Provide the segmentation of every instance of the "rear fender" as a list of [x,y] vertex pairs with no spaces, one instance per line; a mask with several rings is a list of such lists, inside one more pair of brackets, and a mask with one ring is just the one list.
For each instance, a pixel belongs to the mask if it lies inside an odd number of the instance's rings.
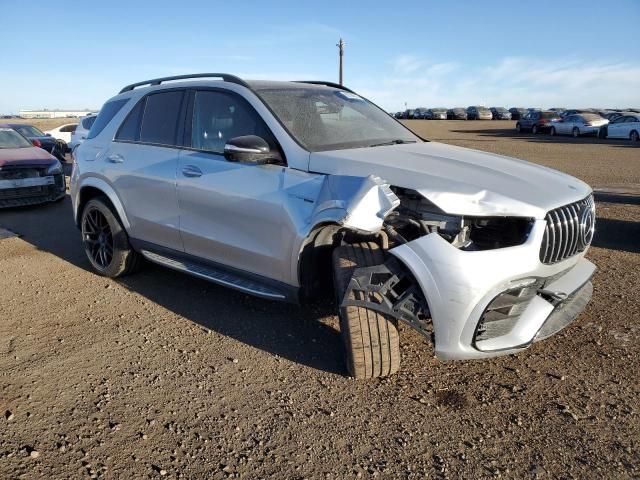
[[81,180],[81,184],[78,190],[77,197],[74,201],[74,216],[77,224],[79,224],[80,216],[83,213],[80,211],[80,201],[82,197],[82,193],[85,188],[94,188],[101,191],[112,203],[126,231],[130,230],[130,224],[123,206],[117,194],[108,182],[98,177],[86,177]]

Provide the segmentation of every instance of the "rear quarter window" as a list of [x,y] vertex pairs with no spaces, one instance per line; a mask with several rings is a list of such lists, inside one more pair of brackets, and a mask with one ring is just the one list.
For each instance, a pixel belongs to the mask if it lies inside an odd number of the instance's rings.
[[111,100],[105,104],[100,111],[93,124],[87,137],[89,139],[93,138],[100,134],[113,118],[130,99]]

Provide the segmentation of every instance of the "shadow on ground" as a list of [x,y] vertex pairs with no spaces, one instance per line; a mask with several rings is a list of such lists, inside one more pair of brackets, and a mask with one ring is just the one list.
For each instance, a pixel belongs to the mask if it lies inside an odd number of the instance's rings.
[[640,225],[640,221],[632,221],[602,218],[597,218],[596,225],[596,232],[592,244],[595,247],[603,248],[613,250],[625,251],[633,253],[640,253]]
[[[336,329],[319,320],[331,315],[333,307],[329,302],[300,306],[262,300],[167,269],[148,264],[140,273],[116,280],[119,284],[176,314],[209,329],[270,353],[319,370],[345,375],[340,334]],[[43,251],[49,252],[79,268],[91,271],[90,265],[85,256],[79,232],[73,223],[70,199],[68,195],[63,201],[53,204],[0,211],[0,226],[20,235],[22,239]]]

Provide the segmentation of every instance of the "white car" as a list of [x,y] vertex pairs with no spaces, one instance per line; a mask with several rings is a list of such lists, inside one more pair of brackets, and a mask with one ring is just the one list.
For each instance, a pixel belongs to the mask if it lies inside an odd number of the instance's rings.
[[616,118],[606,126],[606,138],[626,138],[635,142],[640,141],[640,114],[625,114]]
[[87,138],[87,136],[91,128],[97,117],[96,115],[89,115],[81,119],[75,130],[72,132],[70,140],[68,143],[69,149],[72,151]]
[[563,329],[584,309],[592,294],[591,278],[596,268],[585,256],[595,231],[595,211],[591,187],[575,178],[539,165],[498,155],[425,140],[351,89],[328,82],[245,81],[233,75],[207,73],[155,79],[127,86],[104,105],[86,141],[76,149],[71,184],[73,211],[87,257],[96,273],[113,278],[136,271],[143,259],[266,299],[301,302],[317,297],[336,303],[349,371],[356,378],[388,376],[400,368],[399,322],[403,322],[435,342],[435,355],[445,359],[479,359],[514,353]]
[[580,114],[572,114],[558,120],[553,120],[549,128],[549,134],[554,135],[559,134],[570,135],[577,137],[584,135],[598,135],[601,128],[609,123],[608,120],[596,114],[584,113]]
[[61,140],[68,144],[71,142],[71,137],[73,132],[75,131],[78,124],[76,123],[72,123],[70,124],[66,124],[50,130],[46,131],[45,133],[57,139],[57,140]]

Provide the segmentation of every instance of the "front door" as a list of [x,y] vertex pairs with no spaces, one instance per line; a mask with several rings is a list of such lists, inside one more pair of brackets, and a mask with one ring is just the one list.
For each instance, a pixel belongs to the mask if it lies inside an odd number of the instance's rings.
[[288,283],[296,283],[291,274],[292,250],[302,212],[290,209],[290,189],[305,182],[313,181],[315,175],[290,169],[283,165],[267,165],[245,164],[227,161],[223,154],[225,142],[233,137],[245,135],[257,135],[265,139],[272,150],[280,148],[266,124],[246,101],[235,93],[213,89],[194,91],[192,108],[187,119],[187,142],[191,147],[180,154],[177,181],[181,231],[186,253],[220,264]]

